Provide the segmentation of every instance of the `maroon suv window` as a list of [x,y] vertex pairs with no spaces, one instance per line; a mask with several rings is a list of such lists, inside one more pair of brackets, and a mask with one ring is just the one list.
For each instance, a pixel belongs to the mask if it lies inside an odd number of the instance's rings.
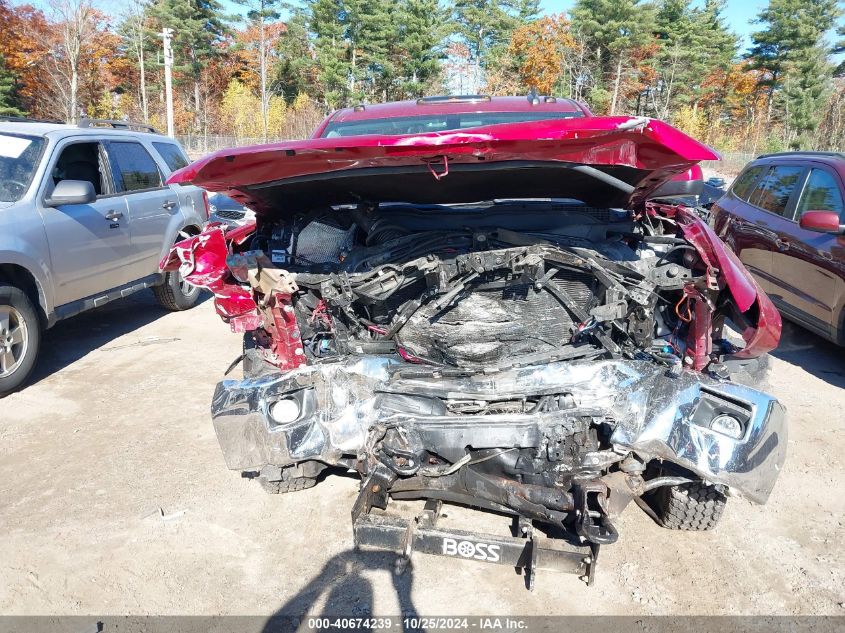
[[776,166],[771,168],[751,194],[748,200],[749,203],[776,214],[783,216],[791,196],[797,185],[804,168],[799,166]]
[[833,175],[822,169],[812,169],[798,206],[797,217],[801,216],[805,211],[814,210],[834,211],[845,221],[845,208],[839,184]]
[[764,169],[764,166],[755,166],[749,168],[741,174],[737,178],[732,187],[732,193],[739,198],[746,201],[753,186]]

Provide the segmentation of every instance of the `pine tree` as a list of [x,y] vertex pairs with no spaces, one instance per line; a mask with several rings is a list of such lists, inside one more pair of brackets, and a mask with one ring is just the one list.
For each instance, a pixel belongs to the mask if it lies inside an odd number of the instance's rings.
[[776,107],[781,110],[786,127],[786,142],[797,148],[818,125],[818,111],[823,103],[833,69],[827,58],[830,49],[824,40],[825,33],[832,28],[841,12],[835,0],[770,0],[769,4],[759,15],[756,22],[765,28],[752,34],[752,47],[749,54],[753,67],[763,72],[760,86],[768,91],[768,110],[767,119],[771,120]]
[[4,57],[0,53],[0,116],[23,116],[25,113],[20,109],[17,94],[17,83],[16,78],[12,72],[7,69]]
[[[840,54],[845,53],[845,24],[837,29],[836,33],[839,38],[834,47],[832,52],[835,54]],[[834,75],[838,77],[845,75],[845,59],[835,68]]]
[[822,44],[794,51],[790,58],[790,64],[784,83],[788,144],[794,149],[808,148],[812,139],[812,134],[817,128],[821,120],[822,108],[829,91],[832,66],[828,60],[828,48]]
[[453,18],[456,30],[468,47],[474,61],[476,73],[475,82],[477,88],[481,85],[483,72],[485,68],[496,64],[506,50],[513,31],[523,23],[535,20],[539,14],[539,0],[455,0],[453,7]]
[[313,36],[318,82],[322,89],[323,102],[330,108],[367,101],[383,101],[402,97],[409,92],[418,93],[423,83],[438,74],[444,14],[436,0],[309,0],[306,9],[308,29]]
[[573,29],[583,34],[597,53],[603,76],[611,78],[612,94],[609,110],[610,114],[615,114],[620,100],[620,88],[623,74],[630,63],[631,52],[651,42],[655,31],[655,9],[653,5],[636,0],[578,0],[572,11]]
[[385,101],[391,98],[397,71],[394,53],[399,43],[399,33],[396,21],[396,4],[391,0],[347,0],[348,12],[347,30],[354,62],[352,71],[355,82],[349,89],[355,102],[370,100]]
[[448,17],[437,0],[404,0],[398,9],[397,22],[400,26],[401,34],[399,39],[401,48],[400,61],[403,94],[413,96],[423,96],[432,80],[440,75],[440,60],[443,56],[443,43],[446,33]]
[[314,42],[318,72],[318,81],[322,90],[322,100],[327,107],[335,108],[347,104],[349,79],[351,73],[351,65],[347,57],[348,49],[345,30],[346,13],[343,0],[309,0],[308,8],[309,16],[309,29],[314,35]]
[[695,110],[706,91],[704,82],[712,73],[729,68],[737,50],[737,37],[725,25],[721,16],[725,0],[706,0],[703,7],[698,7],[690,0],[664,0],[656,15],[656,35],[661,48],[651,63],[656,71],[658,81],[646,91],[651,107],[658,118],[669,119],[675,106],[692,106]]
[[300,92],[315,95],[319,93],[317,82],[318,68],[314,58],[314,50],[308,32],[308,13],[301,8],[297,7],[292,9],[286,24],[286,29],[281,35],[276,45],[276,52],[278,59],[273,83],[277,85],[287,103],[291,104]]
[[201,78],[203,69],[215,58],[222,53],[217,45],[228,31],[228,27],[223,22],[221,5],[215,0],[157,0],[150,8],[150,14],[155,20],[159,29],[166,27],[174,29],[173,47],[174,53],[174,69],[187,77],[193,86],[194,124],[195,131],[199,131],[204,118],[204,111],[201,95]]

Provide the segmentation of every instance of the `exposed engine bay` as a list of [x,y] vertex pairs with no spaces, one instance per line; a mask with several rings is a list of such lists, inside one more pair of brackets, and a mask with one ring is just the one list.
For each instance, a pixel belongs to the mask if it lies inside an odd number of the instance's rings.
[[[241,282],[251,282],[265,312],[264,327],[256,330],[256,353],[275,367],[290,368],[310,360],[365,354],[398,354],[408,362],[487,371],[565,359],[588,358],[650,359],[668,365],[685,361],[699,369],[710,360],[715,332],[703,353],[690,328],[699,302],[708,305],[707,315],[715,311],[719,290],[693,247],[666,231],[659,220],[639,235],[630,213],[553,202],[510,202],[487,207],[426,209],[398,206],[372,210],[357,208],[324,211],[262,228],[232,268]],[[302,346],[288,354],[289,336],[280,337],[271,306],[280,289],[275,271],[283,271]],[[735,352],[725,341],[718,354]]]
[[[250,473],[274,493],[314,486],[323,470],[337,466],[357,472],[364,482],[352,511],[356,543],[383,546],[408,556],[414,549],[536,569],[538,548],[522,546],[537,521],[574,541],[568,554],[543,549],[540,562],[554,559],[590,580],[599,546],[618,539],[613,520],[633,500],[664,527],[702,531],[715,526],[729,494],[766,502],[787,452],[784,408],[774,398],[734,380],[779,343],[780,318],[771,301],[695,209],[663,198],[677,175],[719,155],[665,123],[640,117],[588,117],[583,120],[545,121],[415,135],[307,140],[220,151],[175,173],[170,182],[199,184],[255,207],[257,224],[227,231],[217,224],[176,245],[161,266],[214,293],[217,312],[244,340],[243,380],[221,380],[212,401],[212,419],[228,468]],[[437,532],[434,524],[443,501],[514,515],[523,539],[516,542]],[[404,524],[371,510],[386,507],[389,498],[426,500],[424,515]]]

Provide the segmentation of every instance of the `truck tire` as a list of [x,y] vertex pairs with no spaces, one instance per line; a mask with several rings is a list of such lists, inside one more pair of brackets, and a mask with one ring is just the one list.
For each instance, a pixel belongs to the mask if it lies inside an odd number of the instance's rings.
[[326,468],[322,463],[312,461],[285,467],[265,466],[259,471],[258,481],[266,492],[272,494],[283,494],[307,489],[316,486],[318,475]]
[[293,492],[307,489],[316,485],[316,479],[308,477],[285,476],[282,480],[276,481],[270,481],[263,477],[258,478],[260,484],[265,491],[270,494],[280,494]]
[[664,486],[655,493],[654,507],[662,526],[671,529],[690,531],[705,531],[714,529],[722,515],[727,499],[721,487],[698,482],[672,486]]
[[17,287],[8,284],[0,283],[0,398],[21,387],[29,377],[35,365],[40,346],[41,332],[41,324],[37,310],[27,295]]
[[195,305],[199,297],[201,290],[199,287],[191,285],[183,281],[178,271],[173,271],[165,273],[164,283],[158,286],[154,286],[152,289],[159,304],[164,308],[170,311],[181,311],[189,309]]

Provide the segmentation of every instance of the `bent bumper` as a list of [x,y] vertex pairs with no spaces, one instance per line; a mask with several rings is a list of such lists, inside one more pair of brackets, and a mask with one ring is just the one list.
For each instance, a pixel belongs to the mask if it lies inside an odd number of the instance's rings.
[[[619,452],[633,451],[646,461],[660,458],[683,467],[711,483],[722,484],[758,503],[765,503],[784,462],[787,442],[785,410],[776,399],[760,391],[686,372],[669,377],[663,368],[650,362],[625,360],[562,362],[511,370],[489,375],[421,377],[395,358],[371,356],[343,362],[321,363],[245,381],[226,380],[217,385],[212,404],[213,423],[228,467],[239,471],[269,465],[285,466],[311,459],[334,465],[341,458],[366,454],[369,429],[378,424],[398,424],[439,433],[445,430],[476,439],[487,434],[492,444],[530,446],[531,438],[543,436],[535,430],[558,422],[546,414],[516,414],[477,416],[448,416],[435,405],[443,398],[501,398],[550,393],[568,393],[579,416],[585,412],[614,428],[610,441]],[[719,412],[724,406],[743,420],[743,434],[738,440],[708,428],[713,416]],[[433,403],[411,413],[385,410],[378,404],[384,393],[412,396],[415,402]],[[270,406],[286,398],[298,406],[298,416],[279,422],[270,415]]]

